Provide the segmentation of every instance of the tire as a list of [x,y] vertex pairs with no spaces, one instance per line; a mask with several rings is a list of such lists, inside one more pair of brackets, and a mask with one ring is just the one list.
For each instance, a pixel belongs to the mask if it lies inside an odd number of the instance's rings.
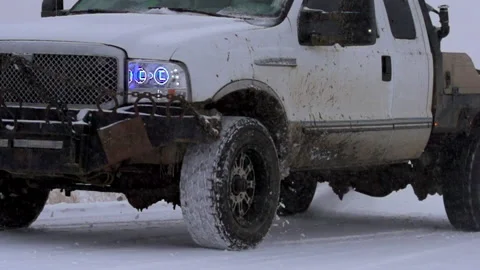
[[281,182],[280,201],[280,205],[276,213],[280,216],[291,216],[297,214],[303,213],[308,210],[314,198],[318,182],[315,178],[296,173],[292,173]]
[[190,234],[194,241],[199,245],[207,248],[229,250],[242,250],[256,247],[268,233],[274,219],[278,205],[280,189],[280,178],[278,158],[275,146],[266,128],[256,120],[242,117],[225,117],[222,122],[222,130],[219,139],[213,143],[193,145],[187,149],[182,166],[180,185],[180,197],[183,216]]
[[447,176],[444,180],[443,187],[443,199],[446,212],[449,220],[453,227],[459,230],[476,232],[480,231],[480,136],[476,134],[461,140],[459,144],[454,146],[453,156],[449,166]]
[[[0,187],[0,230],[8,230],[26,228],[30,226],[38,217],[43,210],[49,195],[49,190],[36,189],[27,187],[24,185],[16,184],[19,182],[14,182],[14,185],[10,185],[6,180]],[[16,179],[10,181],[22,181]]]

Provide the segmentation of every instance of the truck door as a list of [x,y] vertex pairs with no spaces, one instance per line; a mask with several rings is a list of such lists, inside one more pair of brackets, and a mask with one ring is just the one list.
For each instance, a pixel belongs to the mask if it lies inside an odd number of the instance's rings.
[[420,157],[429,139],[433,118],[431,108],[433,85],[433,62],[424,20],[418,0],[382,0],[384,4],[382,8],[386,11],[389,27],[386,27],[384,35],[392,42],[390,55],[391,61],[392,82],[394,87],[391,111],[395,126],[390,145],[385,157],[389,161],[399,161]]
[[297,57],[298,65],[296,76],[289,88],[294,89],[296,102],[303,122],[306,142],[301,152],[302,158],[296,159],[297,167],[330,168],[383,163],[385,151],[389,144],[393,129],[390,116],[392,92],[391,82],[388,78],[388,70],[382,70],[382,65],[386,60],[384,56],[389,54],[382,36],[378,34],[378,23],[385,20],[374,13],[380,2],[372,0],[304,0],[299,17],[289,19],[298,22],[298,40],[300,47]]

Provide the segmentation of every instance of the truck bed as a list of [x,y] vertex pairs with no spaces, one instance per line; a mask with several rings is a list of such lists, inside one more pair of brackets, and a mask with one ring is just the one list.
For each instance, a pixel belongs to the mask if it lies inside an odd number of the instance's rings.
[[476,69],[473,62],[471,58],[468,54],[464,53],[443,53],[443,68],[445,76],[445,86],[444,93],[448,95],[453,94],[461,94],[465,95],[474,94],[480,94],[480,70]]

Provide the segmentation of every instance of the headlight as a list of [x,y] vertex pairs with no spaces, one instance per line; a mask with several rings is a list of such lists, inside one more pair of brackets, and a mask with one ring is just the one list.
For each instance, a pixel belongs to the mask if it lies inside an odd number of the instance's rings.
[[[182,96],[188,101],[190,98],[188,84],[187,74],[184,68],[175,63],[146,60],[130,60],[128,64],[128,88],[129,92],[149,92],[153,94],[160,93],[165,95],[169,94],[173,95]],[[135,102],[136,98],[129,95],[128,100],[129,103]],[[148,98],[141,101],[141,103],[149,102]]]

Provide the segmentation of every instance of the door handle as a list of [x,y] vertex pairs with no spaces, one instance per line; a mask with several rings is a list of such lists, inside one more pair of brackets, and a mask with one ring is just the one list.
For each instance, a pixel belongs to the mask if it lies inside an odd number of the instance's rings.
[[388,82],[392,80],[392,66],[391,57],[389,56],[382,56],[382,80]]

